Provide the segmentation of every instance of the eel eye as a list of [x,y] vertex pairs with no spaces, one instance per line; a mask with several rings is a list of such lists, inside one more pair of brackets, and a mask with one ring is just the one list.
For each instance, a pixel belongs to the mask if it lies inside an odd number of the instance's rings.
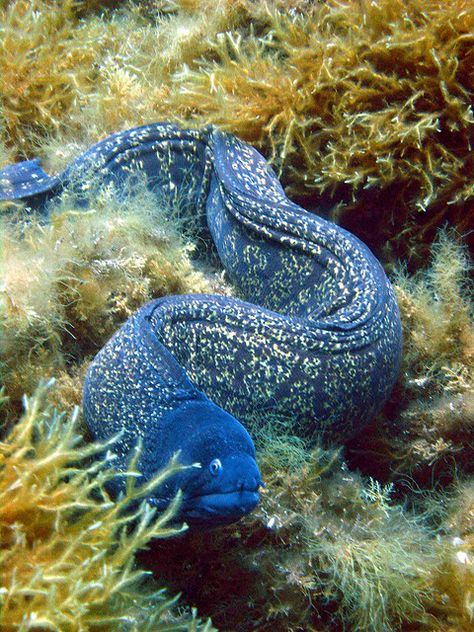
[[218,475],[222,469],[222,464],[220,460],[221,459],[216,458],[211,461],[209,465],[209,469],[210,473],[214,476]]

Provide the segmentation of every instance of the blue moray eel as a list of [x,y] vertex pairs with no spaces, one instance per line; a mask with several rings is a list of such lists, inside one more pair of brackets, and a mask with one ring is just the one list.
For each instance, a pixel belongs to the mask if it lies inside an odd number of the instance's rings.
[[81,201],[93,199],[92,182],[119,189],[144,176],[148,187],[159,195],[169,193],[184,201],[185,212],[201,218],[238,296],[198,295],[169,296],[152,301],[137,311],[98,353],[88,371],[84,389],[84,416],[93,436],[102,440],[123,431],[116,448],[119,466],[124,470],[139,437],[143,445],[137,468],[147,481],[179,450],[182,463],[201,465],[176,474],[150,496],[151,504],[164,507],[180,487],[184,491],[181,517],[191,523],[214,526],[235,521],[257,505],[261,481],[253,445],[245,426],[259,415],[271,414],[294,420],[308,435],[329,432],[342,441],[361,429],[380,409],[390,393],[398,373],[401,349],[400,317],[393,290],[378,260],[356,236],[291,202],[262,156],[251,146],[212,127],[189,131],[166,123],[157,123],[115,134],[90,148],[58,176],[47,176],[36,159],[7,167],[0,174],[0,200],[21,199],[37,211],[45,210],[49,201],[68,187]]

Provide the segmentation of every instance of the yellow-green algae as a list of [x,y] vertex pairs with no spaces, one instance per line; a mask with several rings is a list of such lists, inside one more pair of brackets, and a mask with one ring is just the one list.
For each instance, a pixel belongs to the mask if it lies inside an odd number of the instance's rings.
[[337,451],[318,448],[303,451],[287,436],[286,467],[281,458],[285,440],[280,438],[279,455],[275,455],[273,442],[259,447],[260,466],[268,487],[257,510],[241,524],[204,536],[191,533],[179,541],[166,544],[166,561],[159,559],[165,548],[157,542],[151,553],[140,556],[144,563],[196,604],[201,613],[213,612],[213,623],[223,630],[329,630],[335,629],[366,630],[468,630],[472,624],[472,591],[474,583],[474,569],[472,564],[474,499],[472,482],[457,487],[447,503],[447,496],[425,498],[428,509],[418,515],[403,508],[390,497],[396,492],[391,485],[382,486],[374,480],[364,481],[357,473],[349,471]]
[[[117,3],[118,9],[99,11],[101,2],[19,0],[2,3],[0,48],[1,104],[9,146],[20,156],[39,153],[56,167],[77,150],[78,137],[84,146],[116,130],[164,118],[190,125],[215,123],[256,145],[275,163],[291,193],[307,195],[314,190],[342,203],[339,212],[351,227],[357,226],[365,238],[379,247],[391,236],[390,249],[419,262],[438,227],[447,220],[466,232],[473,206],[473,92],[474,6],[470,0],[329,0],[325,2],[242,0],[175,0],[140,3]],[[63,145],[58,157],[51,156],[51,149],[59,145]],[[370,230],[363,229],[370,218]]]
[[[432,249],[430,266],[410,277],[400,268],[395,279],[395,287],[401,311],[404,334],[404,351],[400,379],[385,412],[370,425],[362,437],[356,438],[351,447],[351,463],[365,462],[364,470],[380,478],[401,477],[428,486],[437,482],[451,480],[460,472],[474,474],[474,340],[472,266],[466,249],[454,235],[440,232]],[[369,447],[366,434],[370,436]]]
[[[467,264],[461,248],[447,235],[440,236],[432,268],[414,278],[400,276],[398,291],[413,306],[410,312],[401,300],[406,340],[405,362],[398,389],[404,396],[403,406],[392,417],[387,410],[350,450],[368,461],[384,484],[369,480],[348,469],[339,453],[321,448],[311,449],[281,420],[257,419],[253,430],[258,446],[259,460],[268,489],[257,512],[240,525],[206,535],[195,535],[156,547],[142,562],[142,568],[150,568],[176,592],[183,591],[186,599],[223,629],[331,629],[338,621],[357,629],[394,630],[407,624],[442,629],[452,622],[452,630],[462,630],[472,618],[474,497],[469,471],[472,466],[469,446],[457,445],[444,469],[453,485],[427,502],[424,490],[432,481],[410,478],[411,486],[418,484],[419,496],[408,493],[402,484],[419,469],[434,473],[442,459],[425,458],[421,466],[415,458],[417,442],[400,429],[408,410],[416,406],[426,409],[427,419],[419,426],[412,414],[412,434],[422,435],[431,452],[437,453],[439,434],[429,391],[413,392],[412,380],[424,382],[424,372],[432,370],[431,388],[447,397],[467,398],[472,393],[471,356],[472,325],[463,280]],[[101,213],[64,212],[65,200],[50,224],[5,222],[5,237],[10,244],[3,269],[17,271],[20,282],[9,284],[8,309],[3,309],[3,376],[14,394],[24,382],[41,374],[41,361],[51,353],[59,364],[50,363],[47,373],[60,376],[50,395],[64,407],[79,399],[83,373],[94,344],[99,347],[109,332],[107,328],[76,337],[74,332],[95,319],[106,324],[111,316],[101,300],[107,287],[115,299],[108,276],[89,287],[89,274],[97,273],[97,261],[109,261],[119,253],[127,255],[131,242],[138,258],[150,242],[138,242],[131,229],[136,224],[138,233],[149,209],[139,221],[127,204],[123,216],[105,204]],[[61,302],[64,293],[33,289],[43,273],[58,286],[54,263],[54,245],[68,254],[75,243],[81,253],[91,253],[86,244],[94,236],[95,254],[74,259],[86,276],[85,288],[74,288],[75,276],[63,283],[78,293],[78,305]],[[155,231],[173,234],[173,224],[155,209]],[[177,271],[183,281],[189,273],[196,284],[203,282],[203,274],[194,272],[188,259],[185,266]],[[119,281],[129,280],[128,298],[149,279],[124,275]],[[458,422],[457,408],[446,405],[445,420],[447,427]],[[445,317],[434,322],[424,316],[431,308],[429,297]],[[66,321],[56,315],[66,308],[77,310],[84,317]],[[128,313],[118,309],[109,325],[113,329]],[[42,333],[40,337],[35,319],[26,316],[41,313]],[[415,506],[410,512],[403,510],[399,502],[404,498]],[[472,418],[465,417],[466,432],[472,436]],[[8,421],[14,424],[16,406],[9,407]],[[16,266],[28,260],[31,274]],[[453,267],[449,276],[441,265],[440,260]],[[444,279],[443,292],[437,285],[440,273]],[[22,373],[14,371],[15,363],[22,361]],[[454,337],[451,345],[444,345],[448,336]],[[69,254],[59,262],[71,263]],[[103,198],[113,205],[114,196]],[[174,249],[165,255],[172,261]]]
[[[175,513],[180,501],[178,496],[161,516],[144,501],[150,486],[136,486],[133,461],[127,474],[127,489],[122,498],[112,503],[105,486],[113,475],[113,440],[106,444],[85,444],[77,425],[78,409],[68,419],[46,403],[45,398],[49,385],[42,383],[33,397],[24,399],[24,413],[6,440],[0,444],[0,630],[50,630],[73,632],[89,630],[211,631],[211,623],[201,624],[191,612],[179,615],[174,599],[148,581],[146,571],[137,567],[134,560],[135,551],[146,547],[151,539],[172,537],[181,533],[186,527],[171,527],[168,523]],[[151,482],[152,487],[182,467],[174,461]]]
[[[257,453],[268,487],[258,511],[240,524],[213,533],[188,535],[142,556],[140,568],[151,568],[171,588],[223,630],[399,630],[470,630],[474,621],[473,350],[474,333],[467,254],[456,235],[435,232],[446,221],[466,233],[472,212],[472,123],[474,7],[469,1],[375,0],[314,2],[193,0],[111,3],[62,1],[0,2],[0,161],[40,154],[49,168],[56,171],[91,143],[119,129],[164,118],[193,126],[213,122],[257,145],[276,164],[289,190],[311,205],[311,190],[343,203],[332,212],[371,242],[394,271],[405,334],[404,365],[392,400],[374,423],[342,453],[306,445],[289,422],[256,418]],[[1,372],[6,389],[4,446],[15,440],[23,392],[32,393],[40,377],[57,377],[48,396],[62,411],[80,403],[83,377],[90,357],[137,306],[155,296],[177,292],[230,290],[216,275],[204,274],[191,257],[190,240],[180,237],[183,226],[144,192],[120,202],[109,190],[93,201],[91,213],[82,213],[65,197],[47,225],[20,214],[6,216],[2,225]],[[116,592],[106,604],[128,614],[130,629],[137,629],[153,610],[152,603],[122,601]],[[32,529],[28,545],[48,548],[56,535],[39,539],[34,522],[24,521]],[[98,530],[95,545],[103,555],[112,554],[110,536]],[[411,275],[411,270],[425,260],[432,242],[432,266]],[[410,275],[402,271],[393,253],[409,257]],[[28,599],[20,598],[15,613],[29,617]],[[79,462],[84,448],[72,445],[69,464]],[[32,439],[41,436],[41,419],[61,421],[51,412],[44,412]],[[65,495],[78,493],[58,471]],[[58,593],[44,589],[44,602],[53,603]],[[158,609],[168,603],[161,594],[154,605]],[[35,451],[24,453],[31,469]],[[1,555],[12,556],[8,541]],[[74,585],[70,574],[60,582]]]
[[[23,392],[31,392],[40,377],[60,377],[54,393],[67,384],[62,404],[68,406],[80,403],[86,356],[97,351],[120,325],[143,303],[165,294],[212,291],[213,284],[190,263],[191,242],[177,232],[180,223],[166,218],[166,200],[157,208],[154,196],[138,187],[132,196],[118,201],[113,191],[106,191],[96,198],[94,207],[86,212],[76,209],[68,200],[67,194],[55,207],[49,223],[23,215],[20,208],[15,215],[4,216],[1,223],[2,237],[2,292],[0,296],[2,335],[0,345],[0,365],[3,383],[10,398],[10,406],[20,403]],[[82,383],[75,387],[70,376],[75,376]]]

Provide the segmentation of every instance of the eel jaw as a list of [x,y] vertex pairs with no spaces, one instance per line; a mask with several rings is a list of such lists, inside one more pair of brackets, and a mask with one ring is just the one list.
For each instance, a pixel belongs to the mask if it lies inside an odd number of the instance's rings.
[[229,524],[237,521],[246,514],[253,510],[259,502],[260,494],[255,490],[241,490],[219,493],[206,494],[185,499],[181,508],[180,516],[192,525],[207,525],[212,526]]

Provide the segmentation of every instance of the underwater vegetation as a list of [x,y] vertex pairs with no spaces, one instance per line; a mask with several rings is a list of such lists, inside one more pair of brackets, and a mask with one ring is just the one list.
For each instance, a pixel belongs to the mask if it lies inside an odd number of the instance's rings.
[[[52,630],[64,631],[95,630],[212,631],[211,623],[201,624],[192,611],[178,613],[176,599],[152,584],[146,572],[135,565],[134,552],[147,546],[151,539],[170,537],[183,531],[168,524],[180,502],[178,497],[160,516],[143,500],[149,486],[136,486],[132,462],[128,474],[126,494],[113,503],[106,490],[106,483],[112,478],[113,444],[85,444],[78,428],[78,409],[67,418],[45,402],[46,393],[51,384],[43,383],[33,396],[24,400],[24,413],[6,440],[0,443],[0,626],[1,631]],[[154,485],[182,467],[172,462],[167,468],[158,474]],[[133,511],[126,510],[135,503]]]
[[[268,489],[256,511],[238,525],[204,535],[190,533],[179,542],[167,541],[166,548],[157,542],[150,551],[140,555],[140,560],[197,606],[201,613],[213,612],[213,624],[223,630],[395,630],[399,629],[430,630],[470,630],[472,624],[473,552],[473,483],[457,488],[447,507],[441,498],[426,498],[430,510],[419,516],[405,510],[391,498],[393,491],[392,485],[381,486],[376,480],[365,480],[347,468],[339,452],[318,447],[309,451],[292,437],[281,437],[260,445],[259,464]],[[161,559],[166,549],[166,560]]]
[[387,257],[405,256],[414,268],[422,262],[438,228],[447,222],[466,233],[473,208],[473,73],[474,8],[470,0],[383,0],[307,1],[187,0],[123,3],[115,11],[96,2],[18,0],[1,5],[2,36],[0,47],[0,109],[4,123],[8,155],[29,156],[39,153],[55,170],[94,141],[120,129],[165,119],[194,127],[212,122],[254,144],[273,162],[292,195],[301,195],[308,205],[315,204],[322,193],[338,218]]
[[[111,504],[103,487],[110,473],[98,446],[82,442],[81,417],[72,409],[81,402],[83,379],[91,357],[131,313],[150,298],[182,292],[233,292],[224,279],[195,259],[202,244],[184,231],[178,212],[156,205],[143,190],[119,201],[106,190],[86,214],[65,197],[46,224],[21,211],[1,218],[0,375],[4,390],[0,452],[0,630],[57,629],[207,629],[190,610],[173,603],[175,594],[222,630],[423,630],[461,632],[471,630],[474,619],[474,441],[472,271],[468,248],[472,245],[473,187],[472,181],[474,6],[469,0],[279,1],[184,0],[112,3],[41,0],[0,1],[0,163],[38,155],[52,172],[58,170],[93,142],[120,129],[166,118],[193,127],[211,122],[240,136],[262,150],[282,176],[289,193],[316,210],[320,193],[332,216],[372,245],[391,271],[401,311],[405,341],[403,365],[394,394],[381,415],[344,450],[307,445],[292,426],[257,417],[252,430],[267,490],[257,511],[238,524],[216,531],[153,542],[150,550],[135,555],[157,535],[170,535],[170,525],[141,505],[136,517]],[[34,394],[39,380],[54,377],[56,382]],[[453,225],[458,232],[437,229]]]
[[179,232],[179,220],[166,219],[166,199],[162,208],[156,208],[155,198],[148,192],[135,190],[134,195],[119,202],[112,192],[106,191],[95,200],[95,207],[87,212],[76,209],[66,197],[55,207],[50,223],[45,223],[17,213],[13,218],[4,216],[2,223],[2,269],[0,366],[3,384],[10,399],[6,407],[20,409],[22,393],[33,391],[39,377],[58,377],[52,392],[57,394],[57,403],[67,408],[82,401],[82,384],[86,367],[81,365],[88,354],[95,353],[121,324],[141,305],[151,299],[166,294],[212,291],[212,283],[190,263],[191,243]]
[[[471,341],[473,328],[466,284],[468,264],[464,249],[450,235],[442,233],[433,249],[432,267],[413,276],[400,272],[397,285],[405,330],[405,358],[397,395],[403,402],[394,410],[387,409],[350,450],[351,470],[339,450],[309,447],[289,424],[257,416],[251,430],[257,445],[258,462],[268,488],[257,511],[234,527],[153,544],[150,552],[140,554],[138,569],[152,570],[160,587],[167,586],[170,594],[183,593],[183,601],[198,607],[200,616],[212,616],[213,624],[224,630],[336,629],[344,625],[352,629],[395,630],[410,624],[413,629],[468,630],[472,622],[474,527],[474,489],[472,481],[472,416],[467,407],[472,389]],[[80,401],[83,376],[90,356],[134,306],[155,291],[152,278],[130,262],[154,256],[163,262],[155,282],[161,292],[212,287],[213,291],[230,291],[208,272],[196,271],[197,263],[189,258],[189,245],[177,238],[179,219],[163,210],[148,208],[144,197],[124,202],[129,213],[119,214],[115,198],[104,192],[103,205],[88,213],[73,210],[64,198],[49,224],[4,217],[4,280],[11,279],[2,306],[2,377],[13,400],[27,382],[29,390],[42,373],[58,377],[49,390],[49,398],[64,410]],[[10,432],[4,444],[12,443],[27,418],[34,427],[44,419],[62,419],[45,404],[45,415],[27,413],[18,421],[20,401],[2,406]],[[428,492],[440,469],[452,485]],[[74,442],[68,452],[70,460],[80,462],[83,449],[96,453],[97,447],[76,449]],[[438,438],[451,436],[450,459],[445,460]],[[443,424],[437,424],[439,404],[433,405],[433,392],[445,402]],[[449,401],[466,401],[464,419]],[[33,545],[39,537],[33,520],[30,538]],[[39,455],[29,451],[28,472]],[[406,481],[419,487],[413,495],[406,491]],[[64,491],[75,499],[78,493],[73,485]],[[418,425],[415,410],[424,411],[423,423]],[[4,463],[11,466],[12,450],[6,452]],[[354,470],[355,465],[374,478],[363,477]],[[108,547],[109,540],[99,531],[96,535]],[[421,377],[430,375],[429,389]],[[31,430],[32,441],[42,430]],[[415,390],[419,379],[426,389]],[[58,445],[55,433],[49,447]],[[79,441],[80,426],[72,436]],[[55,432],[68,435],[61,425]],[[457,434],[461,421],[465,435]],[[101,261],[114,263],[103,268]],[[424,450],[417,449],[423,438]]]
[[[466,249],[455,235],[441,231],[433,245],[430,264],[426,269],[410,276],[400,267],[394,281],[404,329],[404,352],[399,382],[383,415],[376,419],[350,447],[352,465],[361,465],[365,472],[382,480],[387,479],[406,478],[408,486],[415,480],[424,487],[451,480],[459,474],[474,474],[473,448],[474,442],[474,339],[472,265]],[[369,447],[366,434],[370,436]]]

